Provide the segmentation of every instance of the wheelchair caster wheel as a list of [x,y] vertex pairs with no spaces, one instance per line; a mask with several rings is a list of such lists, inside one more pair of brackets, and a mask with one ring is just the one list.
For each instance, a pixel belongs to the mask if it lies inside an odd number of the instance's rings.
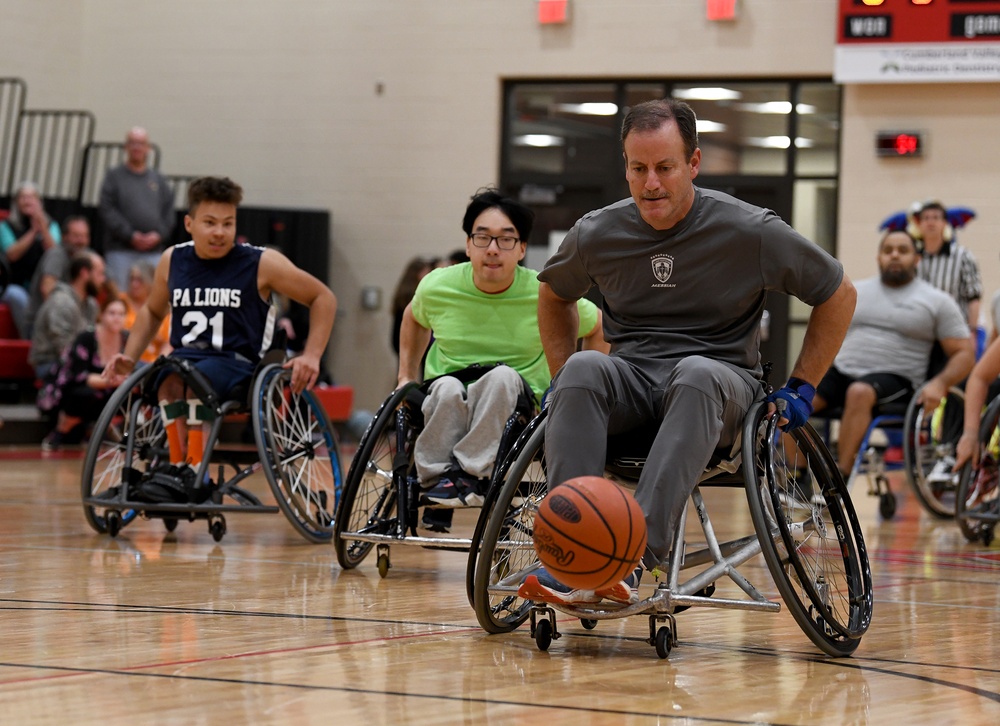
[[882,517],[887,520],[892,519],[895,514],[897,506],[895,495],[891,492],[888,492],[881,495],[879,499],[879,510]]
[[591,630],[595,629],[598,623],[597,620],[583,618],[585,619],[581,619],[581,623],[583,627],[587,630]]
[[993,527],[989,526],[984,526],[980,533],[980,538],[984,546],[989,547],[992,542],[994,538],[994,531]]
[[120,513],[116,511],[111,511],[106,513],[106,527],[108,535],[112,538],[117,537],[122,527],[122,519]]
[[388,574],[389,569],[391,568],[389,557],[387,553],[380,553],[377,558],[377,568],[380,577],[384,579]]
[[178,524],[178,520],[175,518],[164,518],[163,521],[165,527],[168,532],[174,532]]
[[662,659],[667,659],[671,651],[673,636],[669,627],[663,626],[658,629],[655,636],[655,649],[658,656]]
[[547,651],[551,644],[553,637],[553,630],[551,622],[545,618],[537,622],[534,636],[537,647],[541,651]]
[[225,519],[220,517],[220,518],[211,520],[209,524],[209,531],[215,542],[220,542],[223,538],[226,532],[226,524]]

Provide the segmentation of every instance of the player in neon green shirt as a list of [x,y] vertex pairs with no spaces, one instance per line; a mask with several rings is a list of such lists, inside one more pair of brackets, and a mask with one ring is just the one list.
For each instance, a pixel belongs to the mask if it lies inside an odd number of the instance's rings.
[[[400,338],[399,386],[420,379],[420,361],[429,344],[423,379],[437,378],[422,405],[425,425],[414,447],[417,473],[425,490],[420,503],[440,507],[481,506],[505,422],[513,412],[526,380],[538,402],[549,385],[550,377],[537,323],[538,282],[535,271],[521,267],[533,221],[533,212],[523,205],[490,189],[474,195],[463,220],[469,262],[432,271],[421,280],[413,299],[404,312]],[[587,300],[579,302],[579,334],[585,348],[608,351],[603,338],[600,311]],[[476,363],[488,364],[503,362],[467,387],[449,375]]]

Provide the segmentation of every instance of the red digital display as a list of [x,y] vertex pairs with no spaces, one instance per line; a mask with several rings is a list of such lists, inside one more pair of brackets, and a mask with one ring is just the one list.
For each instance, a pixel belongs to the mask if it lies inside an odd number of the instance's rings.
[[913,131],[892,131],[890,132],[878,132],[876,138],[876,152],[879,157],[916,157],[922,155],[923,146],[921,133]]
[[839,0],[838,44],[891,43],[913,43],[1000,42],[1000,0]]

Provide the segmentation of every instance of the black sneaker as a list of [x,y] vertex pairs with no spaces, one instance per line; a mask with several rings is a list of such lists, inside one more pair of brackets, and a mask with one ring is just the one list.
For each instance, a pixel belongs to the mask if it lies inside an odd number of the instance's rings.
[[47,435],[43,439],[41,443],[41,450],[49,452],[57,451],[65,445],[65,435],[57,430],[53,430]]
[[481,481],[463,473],[453,472],[448,472],[440,478],[436,485],[422,494],[420,503],[450,508],[483,506],[485,486],[483,488]]

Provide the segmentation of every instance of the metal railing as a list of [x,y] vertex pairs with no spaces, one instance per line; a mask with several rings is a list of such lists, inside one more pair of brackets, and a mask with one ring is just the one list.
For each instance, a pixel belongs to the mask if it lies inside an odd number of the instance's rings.
[[26,83],[18,78],[0,78],[0,197],[6,198],[10,196],[12,192],[13,163],[18,143],[19,121],[24,108],[27,91]]
[[16,147],[8,179],[10,189],[23,180],[29,180],[37,184],[43,197],[51,199],[74,199],[82,163],[83,151],[92,139],[95,122],[93,114],[88,111],[64,110],[27,110],[21,112],[18,124]]

